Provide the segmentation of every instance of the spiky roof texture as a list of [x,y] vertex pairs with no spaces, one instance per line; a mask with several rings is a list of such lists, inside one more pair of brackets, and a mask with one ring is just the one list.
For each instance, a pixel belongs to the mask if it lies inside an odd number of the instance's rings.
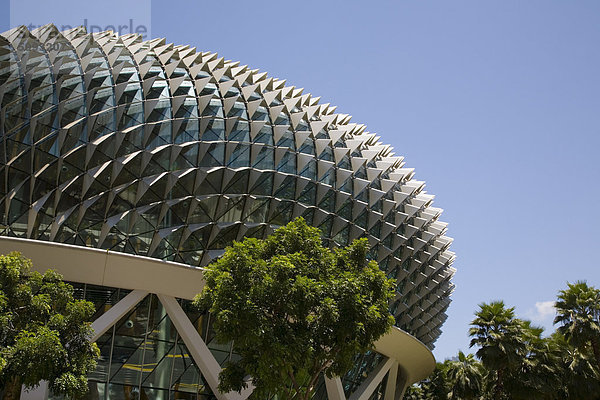
[[442,210],[431,206],[433,197],[424,192],[424,183],[413,179],[413,172],[374,134],[367,132],[364,125],[350,123],[350,115],[335,113],[335,108],[265,73],[194,48],[169,44],[163,38],[144,41],[137,35],[118,36],[110,31],[90,34],[80,27],[60,33],[52,24],[30,31],[21,26],[0,35],[0,82],[2,161],[0,168],[0,234],[102,248],[179,262],[202,267],[221,254],[226,245],[248,236],[263,238],[295,217],[302,216],[312,225],[320,228],[329,245],[344,245],[356,238],[367,237],[371,246],[370,254],[390,276],[398,279],[397,296],[390,306],[399,326],[431,347],[439,334],[450,301],[453,253],[447,250],[452,240],[445,236],[446,224],[437,220]]

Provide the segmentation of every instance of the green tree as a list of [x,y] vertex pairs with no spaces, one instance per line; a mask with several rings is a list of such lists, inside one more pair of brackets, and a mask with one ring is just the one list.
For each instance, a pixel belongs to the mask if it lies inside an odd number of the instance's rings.
[[557,331],[563,335],[567,341],[582,352],[586,346],[590,346],[595,359],[596,367],[600,370],[600,290],[587,285],[587,282],[579,281],[574,284],[568,283],[568,289],[560,291],[555,305],[557,313],[554,323],[559,325]]
[[562,334],[555,332],[548,338],[554,343],[553,347],[559,351],[560,355],[559,360],[558,377],[561,381],[558,398],[563,398],[583,400],[596,400],[600,399],[600,375],[595,365],[594,357],[588,349],[580,350],[567,342]]
[[393,293],[393,281],[387,279],[376,263],[367,259],[368,244],[366,240],[355,241],[344,249],[331,250],[323,246],[319,230],[309,226],[300,218],[279,229],[265,240],[247,238],[228,247],[222,257],[209,266],[205,274],[206,286],[195,302],[198,306],[211,312],[217,337],[222,342],[233,342],[233,351],[241,356],[240,360],[227,362],[221,374],[219,387],[221,391],[239,391],[245,387],[244,376],[251,375],[254,388],[253,398],[262,399],[275,394],[284,399],[309,399],[321,374],[331,377],[342,375],[352,367],[354,356],[371,348],[376,340],[390,329],[394,321],[388,310],[388,303]]
[[438,362],[435,369],[429,377],[418,385],[410,388],[405,395],[404,399],[414,399],[431,400],[480,399],[484,390],[484,376],[485,370],[479,361],[476,360],[472,354],[466,355],[460,351],[456,360],[447,360],[442,363]]
[[406,389],[403,399],[406,400],[424,400],[426,399],[422,388],[418,385],[412,385]]
[[495,399],[510,398],[511,394],[508,386],[510,379],[510,374],[517,370],[522,363],[524,355],[528,352],[528,345],[522,321],[514,317],[514,308],[506,308],[502,301],[496,301],[488,304],[482,303],[476,313],[476,317],[471,323],[469,334],[472,338],[470,343],[470,347],[476,346],[480,348],[476,352],[477,357],[481,360],[484,366],[489,372],[488,380]]
[[561,382],[559,374],[560,351],[552,340],[542,337],[543,329],[532,325],[530,321],[515,319],[521,326],[520,333],[522,342],[526,343],[526,350],[520,354],[520,362],[515,371],[509,371],[507,390],[515,400],[546,399],[554,399],[561,388]]
[[459,351],[457,360],[451,360],[446,363],[445,370],[446,378],[449,388],[448,398],[455,400],[468,400],[479,399],[483,393],[484,377],[484,369],[480,362],[476,360],[473,354],[466,355],[461,351]]
[[459,352],[458,359],[438,363],[432,375],[410,391],[410,398],[427,399],[472,399],[557,400],[561,399],[600,400],[600,372],[597,355],[600,338],[599,326],[600,312],[600,291],[582,282],[568,285],[568,289],[560,291],[556,302],[557,314],[554,322],[561,325],[550,337],[543,337],[543,329],[535,326],[529,321],[515,318],[514,308],[508,308],[500,301],[480,305],[469,330],[472,346],[478,347],[477,356],[481,361],[481,385],[469,386],[478,379],[474,358]]
[[530,321],[515,318],[514,308],[506,308],[503,302],[499,301],[486,304],[482,304],[471,325],[469,333],[472,338],[470,346],[479,346],[477,353],[487,371],[486,377],[487,397],[495,399],[513,399],[517,400],[544,399],[554,399],[561,389],[560,368],[560,351],[551,340],[542,337],[543,329],[532,325]]
[[87,374],[94,369],[99,353],[96,343],[89,343],[91,328],[88,322],[94,311],[92,303],[73,299],[73,288],[62,281],[62,276],[50,270],[43,274],[31,271],[31,262],[18,253],[0,256],[0,385],[3,389],[3,399],[19,399],[22,384],[29,388],[36,386],[42,380],[47,380],[51,389],[56,393],[77,397],[87,392]]
[[449,362],[447,359],[444,363],[437,362],[434,370],[429,377],[420,384],[421,395],[424,400],[441,400],[449,398],[449,384],[447,380],[446,370]]

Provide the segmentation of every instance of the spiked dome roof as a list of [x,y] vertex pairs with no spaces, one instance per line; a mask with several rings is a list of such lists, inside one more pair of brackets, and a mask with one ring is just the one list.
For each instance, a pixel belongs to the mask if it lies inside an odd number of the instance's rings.
[[431,347],[441,332],[451,292],[454,254],[447,249],[452,240],[445,235],[446,224],[438,220],[442,210],[432,206],[433,197],[424,191],[424,182],[414,180],[414,172],[376,136],[328,104],[265,73],[194,48],[166,43],[165,39],[142,40],[138,35],[117,35],[111,32],[88,33],[81,27],[60,33],[52,24],[30,31],[21,26],[0,35],[1,135],[5,150],[0,172],[1,235],[89,246],[178,262],[202,267],[221,254],[226,245],[248,236],[263,238],[295,217],[302,216],[312,225],[320,228],[329,245],[344,245],[355,238],[368,237],[371,255],[390,276],[398,280],[397,296],[390,306],[399,326]]

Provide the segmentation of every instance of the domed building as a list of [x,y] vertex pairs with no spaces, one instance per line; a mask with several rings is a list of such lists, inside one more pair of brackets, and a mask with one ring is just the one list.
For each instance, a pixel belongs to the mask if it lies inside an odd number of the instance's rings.
[[[451,293],[454,255],[448,248],[452,240],[445,236],[446,224],[438,220],[442,210],[432,206],[433,197],[424,191],[424,182],[414,180],[412,170],[372,133],[317,98],[268,75],[210,53],[156,39],[143,42],[140,36],[105,32],[89,34],[81,27],[60,33],[52,24],[30,31],[20,26],[0,35],[0,159],[0,252],[21,251],[40,271],[52,267],[73,284],[77,296],[94,302],[97,310],[93,325],[102,356],[95,372],[89,376],[89,399],[246,399],[252,388],[240,393],[221,393],[216,389],[221,365],[237,356],[230,345],[215,343],[209,314],[200,315],[189,306],[189,301],[203,286],[203,268],[222,253],[226,246],[245,237],[263,238],[298,216],[320,229],[328,246],[344,246],[356,238],[368,237],[371,258],[397,283],[395,299],[389,304],[397,326],[366,355],[357,356],[355,368],[339,379],[322,379],[314,399],[399,399],[406,386],[427,376],[436,365],[431,350],[440,333]],[[53,397],[42,387],[26,395],[32,398]]]

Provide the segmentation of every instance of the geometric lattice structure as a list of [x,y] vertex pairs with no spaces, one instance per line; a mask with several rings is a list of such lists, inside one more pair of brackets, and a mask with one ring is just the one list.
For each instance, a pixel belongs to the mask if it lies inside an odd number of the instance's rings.
[[[193,397],[202,400],[207,400],[216,398],[201,370],[196,364],[182,337],[178,332],[172,317],[158,295],[141,293],[115,323],[101,334],[97,334],[97,343],[102,354],[95,371],[89,377],[90,391],[96,393],[98,398],[135,398],[137,393],[143,393],[146,397],[154,399],[185,398]],[[230,344],[221,344],[216,341],[210,315],[197,312],[188,301],[180,301],[181,308],[220,366],[224,365],[226,361],[238,358]],[[92,285],[73,283],[76,297],[93,302],[96,307],[96,319],[121,302],[128,295],[133,295],[130,290]],[[374,351],[357,357],[354,368],[346,374],[341,381],[345,396],[351,396],[366,379],[368,373],[385,363],[385,357]],[[314,399],[323,399],[326,393],[325,382],[321,377],[315,391]],[[382,391],[386,388],[383,381],[373,392]]]
[[81,27],[60,33],[52,24],[30,31],[20,26],[0,35],[0,137],[0,235],[104,249],[204,267],[234,240],[250,237],[263,238],[298,215],[321,230],[328,245],[345,245],[355,238],[368,237],[371,256],[397,283],[397,296],[390,306],[398,326],[432,348],[439,334],[450,301],[453,253],[448,250],[451,240],[445,234],[446,224],[437,220],[442,210],[432,207],[433,196],[424,193],[424,183],[413,179],[413,169],[405,168],[402,157],[393,156],[392,149],[345,114],[336,114],[333,107],[276,78],[210,53],[166,43],[163,38],[143,42],[140,36],[105,32],[89,34]]
[[[193,397],[202,400],[214,399],[215,397],[200,369],[194,361],[184,341],[177,331],[171,318],[157,296],[153,294],[142,294],[139,301],[128,310],[115,324],[100,335],[96,341],[101,352],[101,357],[95,370],[89,377],[90,392],[97,393],[98,398],[136,398],[136,394],[143,393],[149,398],[156,399],[183,398]],[[131,291],[121,289],[73,283],[77,297],[91,301],[96,305],[97,316],[101,316],[105,310],[109,310],[125,298]],[[221,345],[215,342],[209,316],[200,314],[184,306],[190,302],[182,302],[188,316],[220,365],[224,364],[232,355],[230,345]]]

